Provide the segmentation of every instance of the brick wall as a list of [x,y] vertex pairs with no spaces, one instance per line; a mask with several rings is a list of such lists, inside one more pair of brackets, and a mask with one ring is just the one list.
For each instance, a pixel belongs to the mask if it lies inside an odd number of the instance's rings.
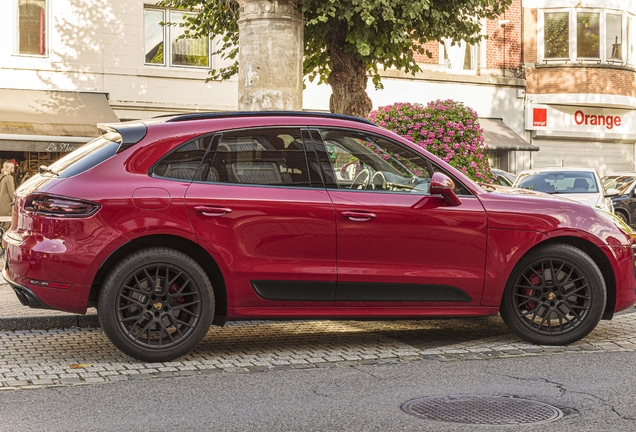
[[430,58],[424,54],[425,55],[415,54],[414,57],[416,62],[424,64],[438,64],[439,60],[439,43],[436,41],[430,41],[424,45],[424,48],[429,51],[433,56]]
[[524,46],[523,51],[523,63],[536,63],[537,59],[537,16],[538,14],[537,9],[524,8],[523,13],[523,42]]
[[[521,65],[522,41],[521,37],[522,25],[522,0],[513,0],[511,6],[500,16],[496,19],[487,21],[486,29],[488,36],[486,54],[486,63],[485,68],[490,69],[516,69]],[[499,26],[499,20],[510,21],[504,26]]]
[[633,71],[615,68],[595,67],[565,67],[548,67],[534,68],[530,74],[526,73],[527,85],[527,93],[532,94],[609,94],[636,97],[636,75]]

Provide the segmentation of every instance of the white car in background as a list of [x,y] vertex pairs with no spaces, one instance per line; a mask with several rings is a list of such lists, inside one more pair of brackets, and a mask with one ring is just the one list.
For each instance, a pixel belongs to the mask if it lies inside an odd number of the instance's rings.
[[605,190],[599,176],[593,168],[575,168],[557,167],[555,168],[543,168],[527,170],[520,173],[514,182],[513,187],[532,190],[550,194],[554,194],[577,201],[588,206],[599,208],[610,213],[614,213],[611,197],[618,195],[619,191],[615,189]]

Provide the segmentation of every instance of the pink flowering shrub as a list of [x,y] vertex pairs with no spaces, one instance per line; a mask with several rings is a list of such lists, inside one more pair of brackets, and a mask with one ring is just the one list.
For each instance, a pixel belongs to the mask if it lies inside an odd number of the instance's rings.
[[491,171],[485,152],[486,148],[484,143],[483,130],[480,126],[476,112],[462,103],[451,100],[429,102],[426,106],[420,104],[400,103],[382,107],[369,113],[369,119],[380,126],[393,131],[429,151],[442,159],[474,180],[481,182],[492,183],[496,177]]

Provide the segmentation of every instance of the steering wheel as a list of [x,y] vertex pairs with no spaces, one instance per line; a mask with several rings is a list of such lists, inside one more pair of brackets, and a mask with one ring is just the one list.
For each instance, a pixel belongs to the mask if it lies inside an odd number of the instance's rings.
[[361,170],[361,166],[359,161],[354,162],[350,162],[342,166],[340,170],[340,175],[343,179],[350,180],[354,178]]
[[373,175],[371,183],[371,188],[374,189],[386,190],[388,185],[388,183],[386,177],[383,172],[379,171]]
[[368,168],[364,168],[366,169],[361,170],[354,179],[351,185],[350,189],[367,189],[370,183],[371,177],[371,172]]

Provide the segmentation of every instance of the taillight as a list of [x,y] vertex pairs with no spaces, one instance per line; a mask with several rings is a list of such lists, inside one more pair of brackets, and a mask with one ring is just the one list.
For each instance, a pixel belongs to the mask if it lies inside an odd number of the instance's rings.
[[24,208],[28,211],[47,215],[60,216],[71,216],[76,217],[89,216],[99,210],[100,204],[94,202],[46,194],[39,194],[35,193],[26,197]]

